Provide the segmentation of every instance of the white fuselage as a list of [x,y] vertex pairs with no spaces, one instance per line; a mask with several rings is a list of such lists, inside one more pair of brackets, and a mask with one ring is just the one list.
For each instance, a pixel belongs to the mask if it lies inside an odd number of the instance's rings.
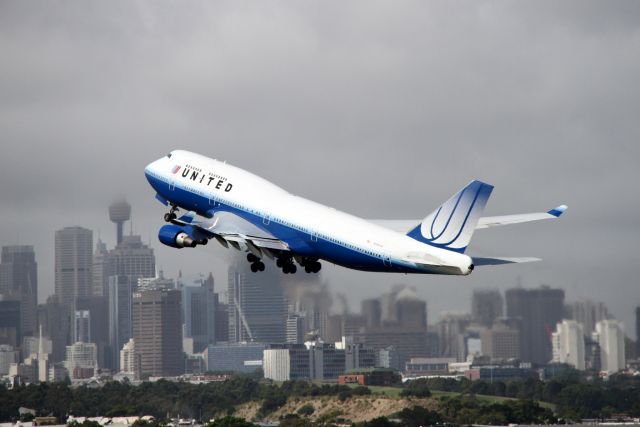
[[363,219],[291,194],[270,182],[251,173],[231,165],[190,152],[175,150],[171,154],[148,165],[145,172],[151,184],[161,197],[183,208],[207,217],[218,211],[229,211],[247,220],[289,245],[292,251],[330,261],[344,266],[361,270],[447,274],[469,274],[473,268],[471,258],[463,254],[431,246]]

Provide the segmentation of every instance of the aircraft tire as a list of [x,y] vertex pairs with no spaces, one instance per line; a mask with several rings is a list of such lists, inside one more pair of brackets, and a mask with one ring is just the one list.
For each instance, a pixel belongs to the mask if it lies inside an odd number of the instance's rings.
[[251,262],[249,263],[254,263],[259,261],[259,258],[255,255],[252,253],[248,253],[246,259],[247,257],[247,261]]
[[250,269],[251,267],[251,271],[255,273],[259,270],[258,269],[257,263],[252,263]]
[[264,271],[266,267],[264,263],[262,262],[256,262],[258,271]]

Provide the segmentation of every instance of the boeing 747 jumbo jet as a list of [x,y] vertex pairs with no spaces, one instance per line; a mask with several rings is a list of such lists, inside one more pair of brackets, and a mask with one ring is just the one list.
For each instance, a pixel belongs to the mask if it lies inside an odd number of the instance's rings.
[[[494,186],[474,180],[421,221],[366,220],[294,195],[260,177],[229,164],[186,151],[176,150],[145,167],[145,174],[159,201],[170,209],[163,218],[169,223],[159,229],[159,241],[173,248],[196,247],[214,239],[226,248],[231,247],[244,252],[253,272],[264,271],[266,258],[271,259],[286,274],[296,273],[298,264],[308,273],[317,273],[321,268],[321,260],[353,269],[368,271],[456,275],[469,275],[476,266],[538,261],[536,258],[485,258],[466,255],[465,251],[475,230],[504,225],[559,217],[567,209],[564,204],[547,212],[491,217],[480,217]],[[181,209],[186,212],[179,217],[176,213]]]

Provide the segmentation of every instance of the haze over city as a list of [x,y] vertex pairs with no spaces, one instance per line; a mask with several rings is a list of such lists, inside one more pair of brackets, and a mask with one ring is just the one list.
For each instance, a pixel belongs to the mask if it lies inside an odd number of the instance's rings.
[[49,3],[32,8],[30,2],[3,2],[0,6],[0,43],[3,55],[0,83],[1,126],[4,152],[0,160],[2,191],[0,242],[35,244],[41,286],[40,301],[53,291],[53,230],[70,224],[93,228],[110,246],[115,242],[105,208],[115,196],[124,195],[133,204],[133,229],[153,245],[161,267],[171,274],[225,271],[225,250],[214,247],[177,251],[162,247],[155,239],[163,211],[141,173],[146,164],[174,148],[190,149],[248,169],[298,194],[367,218],[421,218],[471,179],[479,178],[496,186],[485,214],[535,212],[565,203],[571,206],[565,218],[553,224],[535,224],[478,232],[469,250],[472,254],[538,256],[543,263],[477,270],[468,278],[446,278],[369,274],[328,267],[322,271],[332,286],[340,286],[354,304],[399,282],[413,285],[429,301],[431,314],[465,309],[471,290],[476,287],[550,284],[565,288],[570,298],[590,297],[604,302],[630,326],[632,307],[638,303],[636,268],[638,205],[637,190],[640,127],[635,117],[638,109],[638,4],[633,2],[591,3],[574,10],[572,2],[535,7],[526,3],[371,3],[367,5],[292,3],[243,5],[233,2],[150,5],[144,2]]

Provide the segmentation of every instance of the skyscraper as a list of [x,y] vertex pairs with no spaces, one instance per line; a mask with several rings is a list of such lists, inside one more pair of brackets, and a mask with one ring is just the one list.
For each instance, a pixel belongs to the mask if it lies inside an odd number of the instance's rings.
[[21,312],[20,301],[0,294],[0,344],[8,345],[15,349],[17,349],[21,344]]
[[134,235],[129,235],[123,237],[121,242],[109,253],[110,262],[112,266],[108,275],[128,276],[130,283],[137,283],[138,278],[150,278],[156,276],[155,265],[155,257],[153,249],[143,243],[140,236]]
[[132,333],[135,345],[135,353],[139,361],[139,368],[142,376],[171,376],[183,373],[182,335],[181,320],[182,315],[181,300],[181,292],[177,290],[148,290],[134,292],[132,300]]
[[361,301],[361,312],[364,318],[365,326],[370,327],[380,327],[381,325],[382,313],[381,304],[379,299],[366,299]]
[[477,289],[473,291],[472,300],[472,320],[478,324],[490,328],[495,320],[503,316],[503,299],[499,290],[495,289]]
[[18,340],[21,341],[23,336],[32,336],[36,334],[36,321],[38,286],[37,285],[37,264],[35,260],[35,254],[33,246],[16,245],[2,247],[0,262],[0,293],[20,301],[21,331]]
[[585,370],[585,344],[583,328],[581,324],[574,320],[564,320],[557,324],[556,331],[552,334],[553,362],[564,363],[574,366],[578,370]]
[[91,318],[89,310],[75,310],[75,314],[74,319],[75,323],[74,332],[74,342],[82,342],[87,343],[92,342],[91,337]]
[[229,342],[243,342],[284,343],[287,305],[283,291],[280,272],[274,268],[270,269],[258,275],[250,271],[248,263],[242,258],[230,266],[228,280]]
[[125,343],[127,343],[132,336],[132,328],[131,311],[133,287],[127,276],[122,275],[120,276],[115,275],[108,278],[108,330],[109,356],[106,366],[115,370],[123,368],[118,366],[119,359],[118,355]]
[[212,284],[213,278],[211,276],[211,285],[205,281],[199,286],[184,286],[182,289],[182,301],[185,338],[193,338],[193,351],[196,353],[202,352],[209,344],[214,344],[216,340],[215,333],[215,320],[216,300]]
[[109,251],[107,249],[106,245],[100,240],[98,240],[92,261],[92,294],[95,296],[106,296],[108,293],[107,289],[108,283],[108,278],[111,274],[113,267],[110,263]]
[[58,297],[59,303],[74,311],[77,297],[92,295],[92,267],[93,231],[80,227],[67,227],[61,230],[56,231],[55,236],[55,293]]
[[636,336],[636,353],[640,358],[640,306],[637,306],[635,310],[635,316]]
[[481,340],[482,354],[490,357],[493,359],[520,359],[520,339],[518,330],[510,326],[503,322],[495,322],[491,329],[486,329],[481,332]]
[[589,300],[581,300],[570,304],[571,318],[581,324],[584,332],[585,336],[590,336],[595,329],[595,324],[601,320],[612,318],[603,302],[596,302]]
[[62,305],[59,301],[58,295],[55,294],[48,297],[46,304],[43,304],[38,307],[38,322],[43,328],[43,333],[51,339],[52,343],[52,351],[50,359],[52,363],[57,363],[63,361],[66,355],[66,347],[71,341],[71,313],[67,306]]
[[616,320],[607,319],[599,321],[596,325],[595,339],[596,337],[600,348],[600,356],[601,370],[609,374],[613,374],[626,368],[625,347],[625,338],[622,323]]
[[521,360],[536,363],[541,365],[549,362],[552,357],[551,336],[556,324],[563,318],[564,293],[563,289],[554,289],[545,286],[535,289],[514,288],[506,291],[507,311],[507,317],[520,319]]

